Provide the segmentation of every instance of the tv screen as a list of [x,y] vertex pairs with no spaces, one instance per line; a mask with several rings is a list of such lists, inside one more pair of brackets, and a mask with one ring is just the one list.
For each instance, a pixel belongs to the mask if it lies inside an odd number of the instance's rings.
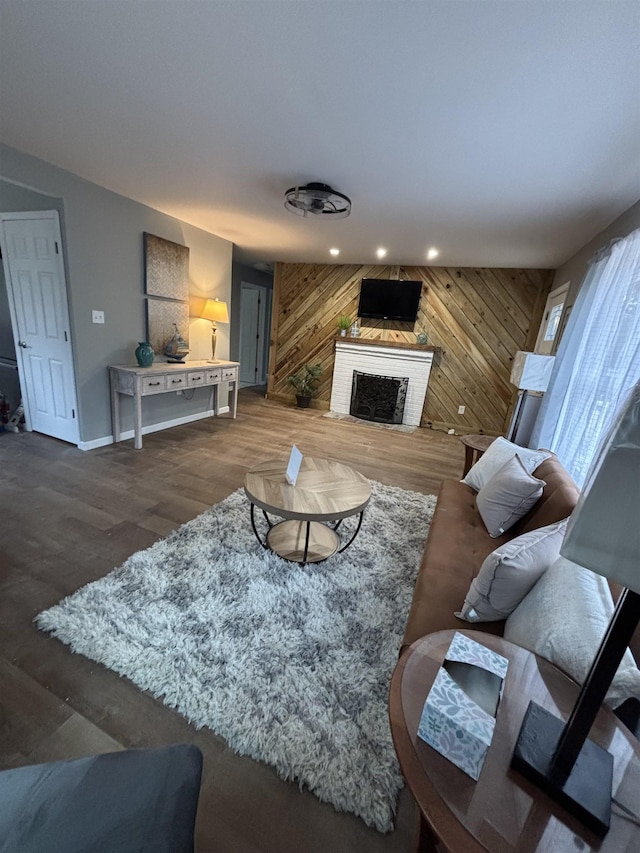
[[358,316],[362,318],[382,319],[409,322],[415,322],[419,305],[422,286],[422,281],[409,281],[378,279],[362,279],[358,312]]

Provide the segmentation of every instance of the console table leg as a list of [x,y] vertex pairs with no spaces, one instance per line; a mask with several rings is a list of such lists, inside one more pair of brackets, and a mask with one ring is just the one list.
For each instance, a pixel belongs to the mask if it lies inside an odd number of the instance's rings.
[[231,409],[232,418],[236,418],[237,407],[238,387],[238,380],[236,379],[233,383],[233,393]]
[[117,379],[111,370],[109,371],[110,379],[111,402],[113,442],[117,444],[120,440],[120,416],[119,409],[120,395],[117,389]]
[[135,449],[142,449],[142,438],[141,397],[140,393],[136,393],[134,397],[134,432],[135,436],[134,445]]

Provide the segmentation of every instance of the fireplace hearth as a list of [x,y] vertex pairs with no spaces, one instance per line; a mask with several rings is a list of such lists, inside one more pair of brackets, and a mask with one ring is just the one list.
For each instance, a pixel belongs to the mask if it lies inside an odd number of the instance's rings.
[[409,381],[408,377],[400,378],[369,374],[353,370],[350,414],[361,419],[380,423],[393,424],[402,424],[407,392]]

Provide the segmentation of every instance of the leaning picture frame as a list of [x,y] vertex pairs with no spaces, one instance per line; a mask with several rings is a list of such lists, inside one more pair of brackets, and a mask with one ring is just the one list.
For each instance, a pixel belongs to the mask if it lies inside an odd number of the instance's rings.
[[157,356],[162,354],[170,340],[177,331],[188,344],[189,336],[189,304],[157,299],[147,299],[146,303],[147,325],[147,338]]

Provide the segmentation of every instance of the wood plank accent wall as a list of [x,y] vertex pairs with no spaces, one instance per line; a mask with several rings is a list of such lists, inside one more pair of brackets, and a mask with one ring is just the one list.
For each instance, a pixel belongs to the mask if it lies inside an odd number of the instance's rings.
[[[423,288],[416,324],[362,320],[361,338],[415,343],[417,331],[427,332],[429,344],[440,348],[433,364],[421,422],[421,426],[471,433],[505,434],[517,393],[508,380],[515,351],[533,349],[547,296],[553,279],[553,270],[467,268],[277,263],[275,269],[269,374],[267,397],[290,402],[295,396],[286,379],[304,363],[320,363],[324,371],[315,406],[329,408],[338,315],[356,316],[361,278],[386,278],[423,281]],[[457,414],[459,405],[467,406],[464,415]]]

